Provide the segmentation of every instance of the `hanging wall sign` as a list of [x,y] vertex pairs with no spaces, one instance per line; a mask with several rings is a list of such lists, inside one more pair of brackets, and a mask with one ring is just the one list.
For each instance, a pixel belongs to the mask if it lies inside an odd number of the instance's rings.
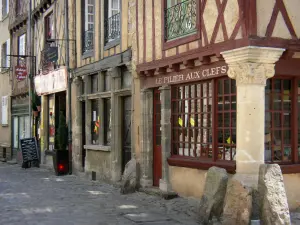
[[58,59],[58,47],[47,47],[44,51],[44,59],[45,63],[47,63],[52,62],[52,63],[57,61]]
[[18,81],[22,81],[22,80],[26,79],[27,75],[27,68],[24,66],[15,66],[15,72],[16,78]]

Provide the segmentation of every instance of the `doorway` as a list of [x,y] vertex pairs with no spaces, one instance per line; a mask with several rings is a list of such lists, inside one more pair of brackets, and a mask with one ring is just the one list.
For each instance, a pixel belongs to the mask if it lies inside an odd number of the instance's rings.
[[122,138],[123,136],[122,143],[122,172],[123,174],[126,165],[131,159],[131,112],[131,96],[127,96],[123,98],[122,111],[123,112],[122,117],[123,124],[122,131]]
[[153,107],[153,186],[159,186],[159,181],[162,177],[162,161],[161,140],[161,108],[160,91],[157,89],[154,90]]
[[85,166],[85,162],[86,152],[86,148],[85,150],[84,145],[86,145],[86,131],[85,124],[86,116],[85,112],[86,112],[85,106],[86,106],[85,102],[83,101],[81,105],[81,109],[82,121],[81,120],[82,126],[81,124],[82,130],[82,147],[81,145],[82,150],[81,154],[82,158],[82,161],[81,164],[84,172]]

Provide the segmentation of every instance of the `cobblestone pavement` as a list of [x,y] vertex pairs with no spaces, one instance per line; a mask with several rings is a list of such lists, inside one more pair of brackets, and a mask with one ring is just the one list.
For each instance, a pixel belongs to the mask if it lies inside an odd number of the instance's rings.
[[[196,225],[195,215],[197,202],[194,198],[177,198],[170,200],[164,200],[158,196],[145,194],[140,192],[128,195],[121,195],[119,189],[106,183],[88,181],[76,176],[64,176],[58,177],[54,176],[52,172],[46,169],[40,168],[21,169],[19,165],[9,165],[0,162],[0,225],[69,225],[73,224],[78,225],[169,225]],[[300,225],[300,213],[292,213],[292,225]]]
[[0,225],[35,225],[39,224],[46,225],[68,225],[72,224],[87,225],[132,225],[136,224],[145,225],[167,225],[171,224],[178,225],[180,224],[191,225],[197,224],[194,216],[196,201],[179,198],[169,200],[165,200],[160,197],[139,192],[128,195],[121,195],[119,189],[113,186],[100,182],[87,181],[74,175],[57,177],[51,171],[41,168],[22,169],[19,165],[11,165],[0,163]]

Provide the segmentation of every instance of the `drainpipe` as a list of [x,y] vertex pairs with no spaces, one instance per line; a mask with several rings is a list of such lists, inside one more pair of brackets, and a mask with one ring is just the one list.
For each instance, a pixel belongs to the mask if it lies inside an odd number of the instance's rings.
[[68,141],[69,159],[69,174],[72,174],[72,126],[72,118],[71,99],[71,75],[69,65],[69,33],[68,14],[68,0],[65,0],[65,25],[66,45],[66,63],[67,75],[68,85],[67,89],[68,97],[68,110],[69,113],[68,118]]
[[[32,95],[32,59],[30,56],[29,61],[29,66],[28,70],[29,74],[28,78],[29,90],[29,123],[31,135],[29,136],[32,136],[32,115],[32,107],[31,103]],[[29,0],[28,18],[28,24],[27,31],[28,39],[27,37],[28,43],[27,45],[28,49],[28,55],[31,56],[31,44],[32,46],[31,39],[31,16],[32,4],[32,0]]]

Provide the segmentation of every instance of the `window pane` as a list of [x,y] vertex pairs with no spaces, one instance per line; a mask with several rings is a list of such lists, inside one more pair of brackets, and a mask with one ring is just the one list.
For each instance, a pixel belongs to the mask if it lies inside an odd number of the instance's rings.
[[110,145],[111,143],[111,99],[109,98],[105,99],[104,100],[104,141],[105,145]]
[[98,100],[93,100],[91,101],[92,113],[92,127],[91,125],[92,133],[92,144],[97,145],[99,144],[99,132],[100,124],[99,109]]
[[212,85],[210,80],[196,84],[180,86],[173,86],[171,91],[172,95],[172,129],[173,137],[172,139],[173,145],[172,153],[176,155],[193,157],[212,158],[212,95]]
[[218,125],[217,138],[218,148],[216,153],[219,160],[235,160],[236,133],[236,90],[235,86],[236,84],[234,80],[228,78],[218,79],[218,97],[217,95],[218,101],[217,113]]
[[266,161],[279,163],[282,162],[291,161],[292,149],[292,136],[291,127],[292,111],[291,113],[292,105],[292,99],[291,95],[292,91],[292,81],[288,79],[277,79],[273,78],[267,81],[265,102],[266,106],[265,119],[265,157]]

